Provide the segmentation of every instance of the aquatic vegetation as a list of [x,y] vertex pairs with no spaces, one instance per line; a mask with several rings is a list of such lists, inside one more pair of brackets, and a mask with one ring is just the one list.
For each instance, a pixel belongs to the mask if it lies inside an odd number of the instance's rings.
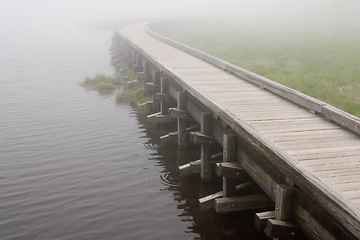
[[100,94],[107,95],[111,94],[122,84],[123,80],[121,77],[117,76],[106,76],[108,75],[97,73],[93,78],[89,77],[86,77],[84,81],[80,83],[81,86],[85,88],[90,90],[94,90],[100,93]]
[[[142,89],[144,83],[140,81],[136,81],[136,77],[134,71],[125,66],[121,66],[121,67],[114,76],[110,76],[103,74],[98,73],[93,77],[87,77],[84,81],[80,83],[81,86],[87,89],[96,91],[100,94],[106,96],[111,95],[117,90],[119,90],[116,96],[116,102],[119,104],[126,104],[131,106],[137,108],[140,114],[146,114],[149,112],[149,108],[147,104],[141,104],[151,100],[152,96],[144,96]],[[128,83],[131,82],[131,84]]]

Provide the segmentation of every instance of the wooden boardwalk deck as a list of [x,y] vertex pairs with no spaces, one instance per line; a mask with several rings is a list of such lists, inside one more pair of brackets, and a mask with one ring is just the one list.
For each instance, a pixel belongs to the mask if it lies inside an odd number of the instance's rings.
[[237,132],[253,139],[267,148],[263,151],[272,151],[281,161],[276,161],[275,166],[285,173],[292,182],[310,195],[313,193],[318,202],[323,205],[328,205],[329,214],[333,216],[355,236],[360,237],[360,139],[359,135],[323,118],[298,105],[214,66],[209,63],[164,43],[147,34],[144,29],[146,23],[140,22],[123,27],[120,32],[123,37],[130,41],[154,61],[181,80],[185,90],[201,101],[229,124]]

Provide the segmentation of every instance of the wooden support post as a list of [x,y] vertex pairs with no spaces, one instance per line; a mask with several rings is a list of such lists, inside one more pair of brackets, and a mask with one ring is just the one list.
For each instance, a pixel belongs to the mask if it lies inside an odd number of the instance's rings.
[[131,54],[131,59],[134,63],[136,59],[136,53],[134,49],[132,49]]
[[136,66],[136,72],[140,72],[142,68],[141,67],[141,58],[140,54],[136,53],[135,60],[136,58],[135,62]]
[[291,187],[287,185],[278,185],[277,188],[276,198],[275,209],[275,220],[279,220],[284,221],[292,220],[294,198],[293,200],[294,194],[293,187]]
[[[163,94],[167,94],[168,96],[169,85],[167,84],[169,84],[168,80],[165,76],[161,76],[160,79],[160,83],[161,87],[160,87],[162,95]],[[161,104],[160,108],[160,112],[164,115],[167,115],[168,113],[169,104],[166,102],[162,101]]]
[[[236,135],[232,134],[224,134],[223,139],[223,161],[224,163],[235,162],[236,160]],[[223,177],[223,191],[224,197],[230,197],[235,196],[236,181],[233,179],[227,177]]]
[[144,71],[142,72],[144,73],[143,76],[143,87],[144,95],[148,95],[148,91],[149,93],[147,86],[148,81],[149,83],[149,75],[150,69],[150,65],[148,61],[145,61],[143,67]]
[[[158,90],[154,92],[153,93],[153,107],[152,107],[154,112],[159,112],[160,110],[160,100],[159,102],[156,98],[156,94],[160,91]],[[160,72],[157,70],[153,72],[153,82],[155,85],[160,86]]]
[[[187,145],[186,130],[186,120],[179,118],[178,119],[178,124],[177,122],[178,128],[178,145],[179,149],[185,149]],[[177,95],[177,108],[182,111],[186,111],[186,93],[184,92],[178,92]]]
[[278,185],[277,187],[275,207],[275,220],[271,219],[268,220],[264,230],[265,233],[268,237],[276,239],[281,238],[288,238],[297,231],[297,228],[291,221],[293,217],[293,212],[294,194],[293,187],[286,185]]
[[[201,145],[201,180],[204,182],[211,182],[212,180],[211,159],[211,147],[208,145],[203,145],[205,144]],[[201,113],[200,126],[201,124],[201,132],[202,134],[211,136],[212,115],[211,113]]]

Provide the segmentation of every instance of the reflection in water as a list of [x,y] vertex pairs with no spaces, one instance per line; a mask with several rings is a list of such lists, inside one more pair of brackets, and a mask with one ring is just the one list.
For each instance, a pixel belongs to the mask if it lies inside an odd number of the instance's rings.
[[[160,178],[165,188],[159,190],[165,190],[171,193],[171,198],[177,202],[177,209],[182,210],[178,216],[182,222],[189,222],[187,233],[194,233],[199,234],[193,239],[267,239],[264,234],[258,232],[253,225],[254,211],[246,211],[239,214],[231,214],[225,215],[217,214],[214,210],[206,211],[202,211],[199,206],[198,199],[221,190],[222,186],[221,178],[210,185],[201,184],[199,175],[189,176],[181,178],[178,171],[178,166],[190,161],[196,160],[200,158],[200,147],[192,145],[187,150],[178,150],[176,146],[161,145],[159,141],[160,136],[176,130],[176,126],[157,126],[147,123],[145,119],[138,117],[138,120],[142,125],[146,133],[146,137],[149,138],[145,146],[149,148],[157,149],[157,156],[151,159],[164,168],[161,172]],[[259,191],[256,187],[248,190],[248,192]]]
[[[135,239],[140,240],[167,239],[267,239],[253,228],[253,213],[224,216],[218,215],[213,211],[201,212],[197,199],[219,190],[220,182],[210,186],[201,184],[198,176],[179,178],[176,165],[200,158],[198,146],[185,151],[178,151],[176,147],[159,145],[159,137],[175,129],[159,128],[150,125],[127,106],[115,105],[113,96],[106,98],[85,90],[77,84],[87,76],[92,76],[98,72],[110,74],[114,71],[109,64],[108,50],[112,33],[74,29],[36,29],[48,37],[38,36],[24,25],[15,41],[13,35],[4,33],[0,41],[0,111],[0,239],[35,240],[59,239],[64,240],[120,240]],[[66,35],[66,41],[56,37]]]

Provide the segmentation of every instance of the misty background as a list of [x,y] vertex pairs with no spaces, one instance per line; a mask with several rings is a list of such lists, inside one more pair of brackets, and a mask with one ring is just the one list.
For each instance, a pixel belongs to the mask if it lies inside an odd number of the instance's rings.
[[[358,36],[360,32],[360,1],[352,0],[191,0],[0,0],[0,220],[0,239],[142,239],[186,239],[218,235],[222,236],[223,226],[217,215],[210,216],[198,209],[198,194],[200,185],[178,182],[163,165],[167,161],[176,164],[175,150],[169,148],[169,154],[159,153],[145,129],[129,106],[116,105],[113,98],[103,98],[80,87],[78,83],[88,76],[93,76],[97,73],[114,74],[114,69],[110,64],[109,50],[113,33],[122,23],[133,20],[165,20],[169,18],[181,21],[188,20],[220,22],[216,27],[222,27],[221,23],[228,22],[236,25],[240,20],[242,27],[253,21],[254,31],[265,28],[296,31],[296,29],[322,29],[321,34],[331,35],[346,32],[348,36]],[[248,231],[251,239],[261,239],[265,238],[254,228],[251,216],[249,220],[245,219],[239,236]],[[234,29],[242,34],[240,27]],[[238,56],[238,51],[231,51]],[[216,38],[207,38],[212,41]]]
[[327,22],[329,21],[338,22],[349,22],[358,20],[357,16],[360,9],[360,1],[356,0],[243,0],[200,0],[196,1],[186,0],[179,1],[171,0],[154,0],[150,1],[144,0],[75,0],[77,1],[65,0],[60,1],[54,0],[0,0],[0,26],[3,33],[19,34],[19,29],[25,28],[35,34],[39,34],[38,27],[46,28],[51,34],[56,34],[56,30],[69,27],[70,25],[75,26],[92,23],[109,23],[113,28],[117,21],[121,21],[124,19],[142,19],[177,18],[225,17],[246,16],[261,18],[266,22],[269,18],[282,20],[290,23],[295,20],[298,22],[308,22],[312,20]]

